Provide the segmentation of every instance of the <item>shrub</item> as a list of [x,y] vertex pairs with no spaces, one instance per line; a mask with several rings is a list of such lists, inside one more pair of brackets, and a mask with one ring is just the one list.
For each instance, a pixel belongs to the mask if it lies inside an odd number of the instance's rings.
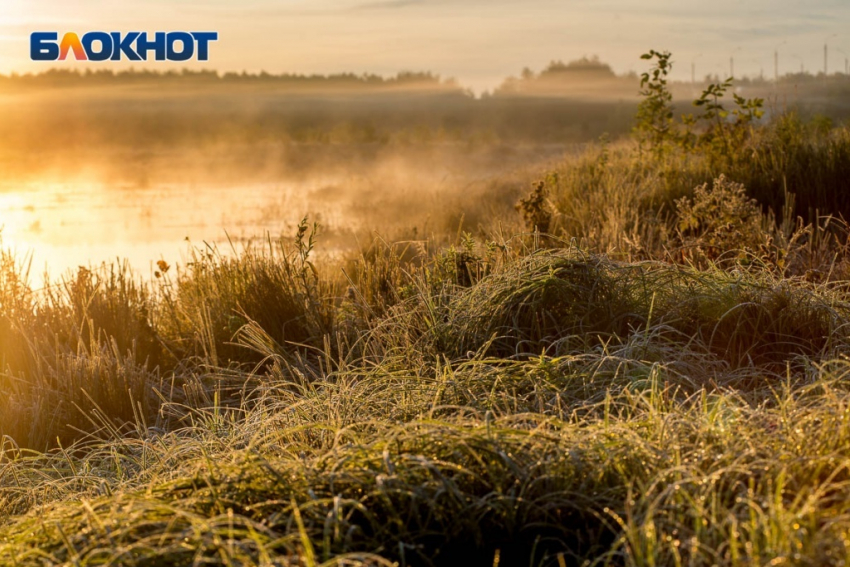
[[685,258],[698,261],[715,260],[723,254],[736,249],[743,253],[760,254],[769,243],[769,237],[765,230],[763,215],[757,202],[747,196],[744,185],[730,181],[722,175],[710,186],[706,183],[695,188],[693,198],[684,197],[676,202],[679,235],[682,245],[682,252]]

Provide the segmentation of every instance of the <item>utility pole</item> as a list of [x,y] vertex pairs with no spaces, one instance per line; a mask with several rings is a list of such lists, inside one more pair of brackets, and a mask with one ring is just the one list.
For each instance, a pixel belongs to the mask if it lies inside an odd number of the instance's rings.
[[753,58],[748,61],[756,66],[753,68],[758,68],[759,70],[758,79],[761,81],[765,80],[764,79],[764,69],[761,61],[757,59]]
[[702,56],[702,52],[693,58],[691,62],[691,77],[692,85],[696,85],[695,63],[697,59],[698,59]]
[[839,34],[833,34],[827,37],[824,41],[824,78],[828,77],[828,41],[832,38],[836,37]]
[[774,55],[774,78],[775,82],[778,82],[778,72],[779,74],[778,67],[778,49],[776,49]]
[[824,45],[824,77],[826,78],[828,74],[828,45],[826,42]]
[[734,54],[743,49],[739,46],[733,51],[731,56],[730,57],[730,78],[734,78]]
[[784,41],[779,44],[775,46],[774,55],[774,79],[776,83],[778,83],[779,77],[779,57],[778,48],[787,43],[787,41]]

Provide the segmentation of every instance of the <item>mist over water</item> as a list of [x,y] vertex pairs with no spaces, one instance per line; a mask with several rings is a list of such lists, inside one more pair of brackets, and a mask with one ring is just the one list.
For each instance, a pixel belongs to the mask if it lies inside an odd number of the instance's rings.
[[[391,78],[350,75],[325,76],[217,75],[213,73],[54,73],[0,79],[0,240],[23,260],[31,261],[31,274],[58,277],[78,268],[125,260],[145,278],[159,259],[180,266],[192,247],[214,246],[227,254],[261,238],[290,238],[302,217],[320,223],[323,252],[353,250],[376,233],[388,238],[423,239],[479,231],[493,219],[523,227],[513,205],[559,158],[605,136],[612,140],[631,131],[637,99],[638,77],[617,75],[600,60],[586,58],[507,80],[493,95],[477,99],[461,86],[427,73],[403,73]],[[829,83],[805,75],[777,84],[761,81],[742,82],[744,92],[784,101],[811,100],[837,120],[847,118],[848,81],[836,75]],[[678,103],[687,106],[700,85],[673,84]]]
[[[323,252],[350,250],[358,245],[357,236],[377,231],[388,237],[420,235],[449,228],[475,230],[476,215],[463,219],[463,210],[482,212],[504,200],[502,208],[509,208],[515,192],[520,190],[523,183],[510,175],[528,158],[534,163],[554,159],[563,154],[564,146],[554,145],[528,148],[524,151],[492,148],[470,152],[464,148],[441,147],[425,153],[415,149],[366,159],[348,157],[349,164],[339,163],[336,170],[320,167],[289,176],[281,172],[254,176],[247,170],[241,183],[234,171],[218,180],[214,174],[200,175],[199,155],[169,157],[171,171],[148,169],[142,181],[119,180],[113,172],[85,180],[69,175],[67,181],[58,181],[54,172],[42,179],[37,176],[0,183],[0,218],[2,247],[13,249],[20,260],[29,262],[32,277],[49,274],[51,280],[82,268],[124,260],[142,277],[151,277],[160,258],[173,265],[184,265],[191,247],[215,247],[227,255],[259,240],[282,237],[289,240],[302,217],[320,223]],[[195,182],[182,179],[192,169]],[[314,158],[328,149],[314,148]],[[497,177],[507,174],[508,178],[499,183]]]

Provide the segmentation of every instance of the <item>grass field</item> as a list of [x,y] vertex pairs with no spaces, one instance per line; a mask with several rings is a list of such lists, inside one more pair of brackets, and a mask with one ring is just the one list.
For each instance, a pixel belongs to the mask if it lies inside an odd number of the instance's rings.
[[741,119],[698,126],[694,138],[673,136],[601,141],[527,180],[516,192],[516,210],[481,199],[444,212],[448,219],[476,218],[475,223],[405,239],[376,235],[354,252],[322,254],[322,232],[305,219],[293,236],[252,245],[235,256],[200,247],[184,267],[161,263],[152,281],[143,281],[121,264],[87,269],[37,290],[22,259],[4,251],[0,262],[0,565],[594,565],[653,566],[846,565],[850,557],[850,231],[850,129],[786,114],[763,123]]

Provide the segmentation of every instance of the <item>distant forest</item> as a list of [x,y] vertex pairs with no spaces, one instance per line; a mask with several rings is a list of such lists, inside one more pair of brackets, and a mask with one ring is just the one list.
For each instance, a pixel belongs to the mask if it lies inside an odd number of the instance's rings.
[[[97,152],[97,148],[137,152],[140,148],[201,149],[206,147],[311,144],[362,146],[457,144],[575,144],[596,140],[605,135],[612,139],[630,133],[641,87],[638,74],[619,75],[597,57],[584,58],[568,62],[554,61],[541,71],[525,69],[491,91],[477,95],[456,81],[430,72],[401,72],[391,77],[350,73],[327,75],[220,73],[213,71],[88,70],[82,71],[52,69],[41,73],[0,76],[0,158],[14,168],[17,160],[39,151],[53,159],[61,153]],[[793,109],[805,117],[838,123],[850,119],[850,76],[839,74],[827,76],[803,74],[784,75],[776,82],[757,77],[735,80],[735,89],[749,97],[764,97],[768,116]],[[706,77],[698,83],[677,82],[670,85],[678,112],[692,112],[692,102],[707,84],[726,77]]]
[[[429,71],[402,71],[394,75],[386,76],[368,73],[353,73],[319,74],[226,72],[222,73],[212,70],[167,70],[133,69],[114,71],[109,69],[93,70],[52,68],[40,73],[0,75],[0,88],[29,87],[51,87],[107,85],[171,84],[183,86],[200,85],[225,85],[264,84],[285,87],[314,87],[320,89],[334,87],[367,88],[420,87],[443,91],[457,91],[473,97],[472,91],[464,88],[455,78],[446,78]],[[581,57],[566,63],[556,59],[538,73],[527,67],[517,76],[508,77],[495,89],[482,93],[482,97],[568,93],[575,90],[586,90],[588,86],[600,88],[620,87],[632,96],[637,94],[638,74],[633,72],[619,75],[607,64],[595,57]],[[797,72],[781,75],[777,81],[760,76],[736,78],[736,85],[743,87],[781,87],[805,85],[830,93],[832,88],[850,93],[850,75],[836,73],[826,76],[822,73]],[[672,86],[681,88],[706,85],[712,82],[720,82],[728,77],[716,75],[703,76],[695,82],[678,81]]]

